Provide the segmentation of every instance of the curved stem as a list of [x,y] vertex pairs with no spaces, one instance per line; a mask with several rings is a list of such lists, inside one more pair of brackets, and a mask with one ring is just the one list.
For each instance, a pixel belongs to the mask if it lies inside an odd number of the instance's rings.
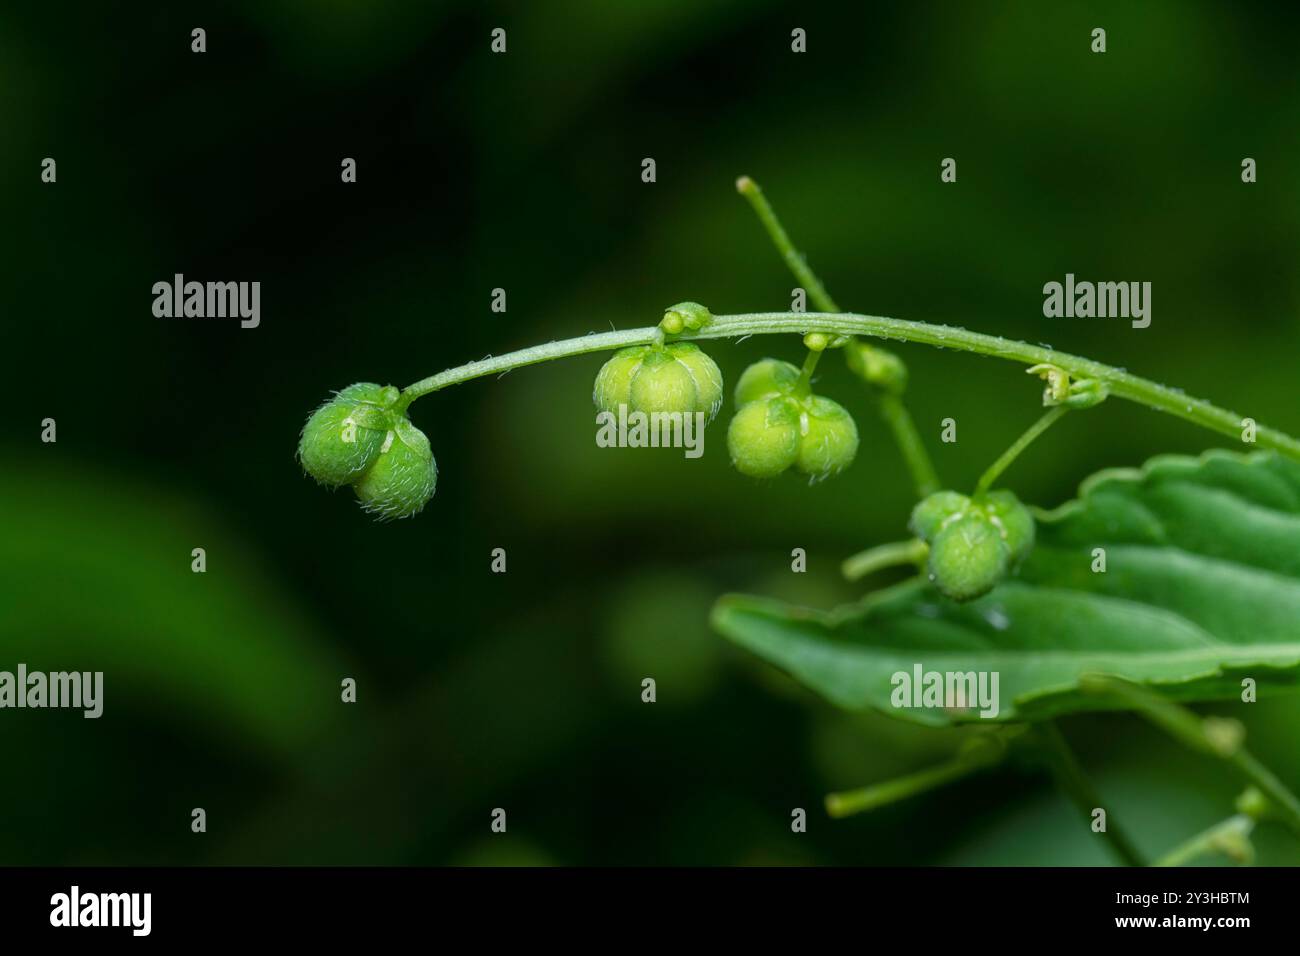
[[1300,801],[1272,771],[1246,750],[1240,749],[1227,758],[1244,777],[1249,780],[1270,800],[1275,811],[1296,835],[1300,835]]
[[577,338],[552,342],[465,364],[428,377],[404,389],[395,409],[403,412],[415,399],[443,388],[493,374],[502,374],[513,369],[588,353],[653,343],[663,336],[657,325],[619,332],[595,333]]
[[1272,809],[1296,834],[1300,836],[1300,799],[1270,770],[1242,746],[1241,729],[1214,717],[1202,718],[1187,708],[1163,697],[1151,689],[1116,676],[1096,674],[1085,674],[1078,685],[1085,693],[1111,695],[1138,712],[1152,723],[1189,747],[1226,761],[1232,765],[1270,801]]
[[[796,249],[758,184],[747,176],[742,176],[736,183],[738,192],[749,202],[784,260],[797,279],[808,292],[816,307],[828,312],[840,312],[839,308],[808,265],[806,259]],[[940,489],[940,481],[911,416],[900,395],[882,391],[877,408],[895,438],[911,475],[919,497],[923,498]]]
[[[753,313],[715,317],[714,323],[694,335],[695,339],[777,332],[803,333],[817,331],[838,334],[853,334],[936,346],[1030,364],[1051,363],[1070,373],[1075,378],[1095,378],[1104,381],[1113,395],[1180,417],[1214,431],[1241,439],[1243,416],[1106,364],[1052,349],[954,327],[851,313]],[[1258,447],[1274,449],[1300,461],[1300,441],[1274,429],[1258,426],[1255,440]]]
[[756,182],[746,176],[741,176],[736,183],[737,191],[749,202],[787,265],[805,290],[816,307],[824,312],[840,312],[839,308],[808,265],[804,256],[795,249],[791,240]]
[[1180,866],[1202,855],[1214,852],[1221,852],[1241,863],[1249,863],[1251,858],[1249,837],[1254,828],[1255,822],[1249,815],[1237,814],[1194,836],[1168,852],[1152,864],[1157,867],[1175,867]]
[[918,539],[912,539],[907,541],[889,543],[871,548],[858,553],[845,560],[841,567],[843,575],[847,580],[854,581],[883,568],[909,564],[917,565],[928,555],[928,544]]
[[[1048,720],[1038,725],[1037,729],[1041,740],[1045,743],[1051,769],[1058,783],[1086,820],[1091,823],[1094,811],[1103,807],[1099,795],[1083,771],[1075,755],[1055,722]],[[1107,827],[1102,832],[1121,861],[1127,866],[1145,866],[1144,862],[1138,850],[1120,827],[1112,819],[1113,815],[1107,813]]]
[[[1036,345],[951,327],[854,313],[810,313],[764,312],[717,316],[701,330],[676,336],[680,340],[703,340],[778,333],[805,334],[811,330],[840,335],[859,335],[937,346],[1029,364],[1052,363],[1078,378],[1097,378],[1107,383],[1110,394],[1184,419],[1221,434],[1241,438],[1241,415],[1103,363]],[[450,369],[409,386],[402,395],[401,408],[418,397],[453,384],[548,360],[655,341],[659,330],[654,326],[618,332],[600,333],[538,346]],[[1277,451],[1300,462],[1300,441],[1275,429],[1257,426],[1256,446]]]
[[1064,406],[1055,406],[1045,413],[1010,446],[984,473],[978,481],[974,491],[976,497],[988,491],[997,479],[1005,470],[1030,444],[1060,418],[1068,409]]
[[878,397],[878,406],[880,414],[892,432],[904,458],[919,498],[924,498],[940,489],[940,481],[909,411],[898,395],[882,391]]
[[825,799],[826,812],[835,819],[874,809],[927,792],[985,769],[999,762],[1005,753],[1005,746],[989,744],[967,748],[949,761],[927,769],[855,790],[828,794]]

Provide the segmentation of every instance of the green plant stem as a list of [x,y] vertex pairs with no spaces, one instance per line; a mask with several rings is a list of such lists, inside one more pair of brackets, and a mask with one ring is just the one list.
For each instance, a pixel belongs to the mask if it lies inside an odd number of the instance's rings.
[[893,434],[906,462],[919,498],[924,498],[940,489],[940,482],[932,462],[916,428],[913,418],[899,396],[882,390],[878,396],[878,405],[881,416]]
[[1237,814],[1190,838],[1155,861],[1153,867],[1178,867],[1204,854],[1219,852],[1234,856],[1234,843],[1246,846],[1255,824],[1254,820],[1246,814]]
[[1296,833],[1300,836],[1300,800],[1277,777],[1242,746],[1238,724],[1218,718],[1201,718],[1193,712],[1133,682],[1107,675],[1084,675],[1080,682],[1080,688],[1087,693],[1111,695],[1189,747],[1223,760],[1232,765],[1267,798],[1273,811]]
[[1244,749],[1239,749],[1227,759],[1238,771],[1255,785],[1268,799],[1271,805],[1295,834],[1300,835],[1300,800],[1277,778],[1275,774]]
[[742,176],[737,180],[736,189],[751,205],[789,269],[807,292],[814,305],[823,312],[840,312],[839,308],[807,263],[803,255],[796,249],[758,184],[747,176]]
[[799,378],[794,386],[794,393],[799,396],[806,396],[810,394],[812,377],[822,354],[820,350],[809,349],[804,361]]
[[[696,341],[766,334],[821,332],[842,335],[858,335],[937,346],[1029,364],[1053,363],[1077,378],[1096,378],[1104,381],[1113,395],[1187,420],[1204,428],[1240,439],[1242,416],[1114,367],[1052,349],[957,328],[853,313],[812,313],[768,312],[717,316],[701,330],[676,336],[677,340]],[[403,409],[416,398],[461,382],[559,358],[654,342],[662,332],[655,326],[617,332],[599,333],[545,344],[453,368],[421,380],[406,389],[399,404]],[[1276,450],[1300,462],[1300,440],[1268,427],[1258,425],[1255,444],[1260,448]]]
[[988,491],[1000,476],[1031,443],[1063,416],[1068,409],[1064,406],[1055,406],[1047,411],[1016,440],[984,473],[977,482],[974,494],[978,496]]
[[846,559],[842,564],[842,573],[847,580],[854,581],[883,568],[908,564],[917,565],[923,561],[928,553],[928,544],[918,539],[890,543],[867,549]]
[[855,790],[828,794],[825,799],[826,812],[835,819],[874,809],[927,792],[975,773],[998,762],[1005,751],[1005,746],[990,744],[968,748],[951,760],[931,768]]
[[[804,256],[797,251],[776,214],[756,182],[744,175],[737,182],[737,190],[751,205],[781,256],[819,310],[838,314],[840,309],[808,265]],[[897,441],[919,496],[924,497],[939,489],[940,482],[911,416],[899,395],[881,393],[878,410]]]
[[465,364],[428,377],[404,389],[396,407],[399,412],[405,410],[416,399],[447,387],[494,374],[503,374],[518,368],[579,355],[653,343],[663,336],[657,325],[631,330],[589,334],[581,337],[547,343]]
[[[1069,746],[1058,726],[1052,721],[1044,721],[1037,728],[1041,740],[1045,743],[1050,766],[1059,785],[1076,806],[1086,821],[1091,823],[1093,811],[1103,806],[1098,794],[1084,773],[1073,751]],[[1113,814],[1106,812],[1107,826],[1102,833],[1119,859],[1127,866],[1141,866],[1145,865],[1140,853],[1124,832],[1113,819]]]

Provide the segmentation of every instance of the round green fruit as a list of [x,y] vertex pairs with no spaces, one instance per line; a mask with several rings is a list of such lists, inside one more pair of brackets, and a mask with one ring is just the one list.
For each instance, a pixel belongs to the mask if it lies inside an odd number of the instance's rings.
[[965,602],[986,594],[1004,577],[1007,569],[1008,550],[997,529],[982,516],[968,512],[944,525],[931,542],[928,563],[929,578],[942,593],[954,601]]
[[411,517],[420,512],[436,491],[437,469],[428,438],[406,419],[396,420],[393,428],[387,432],[377,459],[353,486],[362,508],[384,520]]
[[345,388],[323,404],[310,416],[302,431],[298,447],[298,457],[307,473],[324,485],[336,487],[353,482],[374,462],[395,417],[389,410],[400,394],[396,388],[369,383],[358,383]]
[[818,396],[812,396],[803,403],[800,416],[800,444],[796,463],[799,470],[816,480],[821,480],[836,474],[848,467],[855,458],[860,439],[853,418],[842,406],[830,399]]
[[732,461],[737,470],[748,476],[762,478],[775,477],[794,465],[799,456],[801,435],[799,404],[792,399],[779,397],[750,402],[741,407],[733,418],[728,429],[727,444]]
[[793,390],[800,376],[800,370],[791,363],[773,358],[765,358],[747,367],[738,381],[735,390],[735,399],[737,406],[742,406],[750,402],[790,394]]
[[977,502],[999,533],[1008,550],[1009,563],[1013,566],[1019,563],[1032,549],[1035,538],[1035,522],[1029,511],[1012,492],[1004,490],[990,492]]
[[593,399],[599,410],[618,414],[620,406],[626,406],[629,412],[658,413],[704,413],[710,422],[721,406],[723,395],[723,380],[717,365],[693,343],[678,342],[660,346],[638,346],[620,350],[603,365],[595,380]]
[[930,542],[946,522],[963,513],[971,506],[970,498],[949,489],[933,493],[918,503],[914,508],[909,521],[909,527],[916,536]]

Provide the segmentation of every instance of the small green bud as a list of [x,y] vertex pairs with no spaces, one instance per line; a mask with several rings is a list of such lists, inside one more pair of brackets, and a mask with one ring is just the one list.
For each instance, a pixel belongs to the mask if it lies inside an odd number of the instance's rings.
[[853,417],[842,406],[830,399],[814,395],[804,402],[800,417],[801,434],[797,462],[798,469],[816,480],[821,480],[838,473],[848,467],[855,458],[859,443],[859,437]]
[[1236,719],[1208,716],[1201,722],[1206,742],[1217,756],[1227,758],[1239,751],[1244,741],[1246,733],[1244,725]]
[[386,434],[377,459],[353,486],[363,508],[384,520],[410,517],[420,512],[435,492],[437,477],[436,463],[427,437],[405,418],[400,418]]
[[593,399],[599,409],[616,414],[620,405],[626,405],[630,411],[674,413],[705,412],[707,422],[713,419],[721,405],[723,397],[723,380],[717,365],[693,343],[677,342],[661,346],[638,346],[620,350],[603,365],[595,380]]
[[1099,404],[1109,396],[1109,388],[1103,381],[1094,379],[1082,379],[1071,383],[1068,394],[1063,404],[1072,409],[1084,409],[1093,407]]
[[728,429],[727,442],[732,461],[737,470],[748,476],[763,478],[779,475],[795,463],[799,456],[801,439],[800,406],[795,400],[783,397],[778,397],[749,402],[741,407],[733,418]]
[[908,375],[905,364],[893,353],[862,341],[854,340],[848,344],[845,350],[846,361],[851,371],[870,384],[894,395],[901,395],[906,389]]
[[1005,490],[989,492],[977,502],[998,531],[1007,547],[1009,564],[1014,567],[1031,551],[1035,538],[1035,522],[1029,511],[1012,492]]
[[712,320],[712,314],[705,306],[694,302],[682,302],[668,308],[659,324],[661,329],[668,334],[678,334],[685,330],[698,331]]
[[800,376],[800,370],[791,363],[773,358],[765,358],[747,367],[738,380],[735,391],[735,399],[737,406],[742,406],[752,401],[791,394]]
[[359,383],[347,387],[319,407],[309,418],[301,433],[298,449],[298,456],[305,470],[320,483],[332,487],[352,483],[373,463],[380,452],[386,433],[396,419],[390,410],[400,394],[396,388],[369,383]]
[[930,580],[951,600],[963,602],[979,597],[991,590],[1006,574],[1008,550],[996,528],[987,519],[969,512],[944,525],[931,542],[928,565]]
[[1271,819],[1274,814],[1273,806],[1269,799],[1259,790],[1251,785],[1236,798],[1235,806],[1239,813],[1245,814],[1257,821]]
[[1074,409],[1084,409],[1096,406],[1108,397],[1109,389],[1105,382],[1095,379],[1072,380],[1068,372],[1058,366],[1048,363],[1041,363],[1027,368],[1027,373],[1039,376],[1047,383],[1043,395],[1043,405],[1048,407],[1062,405]]
[[1038,376],[1045,381],[1045,386],[1042,401],[1044,406],[1054,406],[1063,403],[1069,394],[1070,378],[1066,371],[1055,365],[1048,363],[1039,363],[1028,368],[1025,373]]
[[954,491],[946,490],[934,493],[922,500],[914,507],[909,524],[910,530],[918,537],[927,542],[932,540],[946,522],[967,511],[971,503],[968,497]]
[[803,343],[810,351],[822,352],[829,348],[839,348],[847,344],[850,340],[848,336],[817,332],[810,332],[804,335]]

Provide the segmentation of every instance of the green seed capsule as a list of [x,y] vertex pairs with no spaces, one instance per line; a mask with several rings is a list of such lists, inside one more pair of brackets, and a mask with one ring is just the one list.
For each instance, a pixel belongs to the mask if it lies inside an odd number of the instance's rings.
[[691,343],[673,343],[666,348],[676,356],[679,364],[683,366],[690,372],[695,385],[695,407],[691,410],[705,412],[707,421],[712,421],[722,406],[725,392],[722,373],[714,361],[697,346]]
[[694,344],[677,342],[661,346],[630,347],[614,354],[597,373],[592,399],[600,410],[617,414],[620,405],[626,405],[629,411],[647,413],[704,413],[710,422],[723,402],[723,383],[721,374],[715,363]]
[[861,341],[852,341],[847,346],[845,352],[847,363],[851,371],[867,382],[891,394],[900,395],[905,391],[907,382],[907,369],[903,362],[891,352]]
[[943,594],[955,601],[964,602],[981,596],[991,590],[1005,575],[1007,568],[1008,550],[997,529],[985,518],[972,513],[962,515],[944,526],[931,542],[928,565],[929,576]]
[[396,388],[369,383],[359,383],[347,387],[322,405],[310,416],[300,436],[298,456],[305,470],[321,484],[336,487],[354,482],[375,460],[395,417],[388,410],[400,395]]
[[933,493],[918,503],[913,510],[909,524],[910,529],[918,537],[928,542],[932,540],[946,522],[967,511],[971,503],[968,497],[953,491],[947,490]]
[[987,493],[978,503],[998,531],[1007,547],[1009,563],[1015,567],[1032,549],[1035,538],[1035,522],[1029,511],[1012,492],[1004,490]]
[[941,491],[927,497],[914,508],[910,522],[912,532],[930,545],[930,575],[942,592],[955,600],[964,601],[987,592],[1032,550],[1036,527],[1029,511],[1010,491],[1000,490],[988,493],[973,501],[966,496],[952,491]]
[[696,410],[695,405],[696,390],[694,377],[687,367],[666,351],[651,350],[645,357],[639,369],[631,378],[627,404],[630,409],[648,413]]
[[400,418],[386,434],[377,459],[353,486],[363,508],[384,520],[410,517],[420,512],[435,492],[437,477],[436,463],[427,437],[405,418]]
[[597,375],[594,386],[593,399],[598,409],[617,413],[619,404],[628,404],[633,379],[639,371],[648,349],[646,347],[636,346],[619,350],[602,366]]
[[733,418],[728,429],[727,444],[733,464],[742,474],[758,478],[775,477],[794,465],[799,456],[801,436],[799,404],[792,399],[779,397],[751,402],[742,406]]
[[735,399],[737,406],[742,406],[752,401],[791,394],[800,376],[800,370],[791,363],[773,358],[765,358],[747,367],[738,380],[735,391]]
[[855,458],[859,443],[859,437],[853,417],[840,405],[832,400],[819,396],[811,396],[804,404],[800,417],[801,435],[797,463],[798,469],[816,480],[821,480],[838,473],[849,466]]

